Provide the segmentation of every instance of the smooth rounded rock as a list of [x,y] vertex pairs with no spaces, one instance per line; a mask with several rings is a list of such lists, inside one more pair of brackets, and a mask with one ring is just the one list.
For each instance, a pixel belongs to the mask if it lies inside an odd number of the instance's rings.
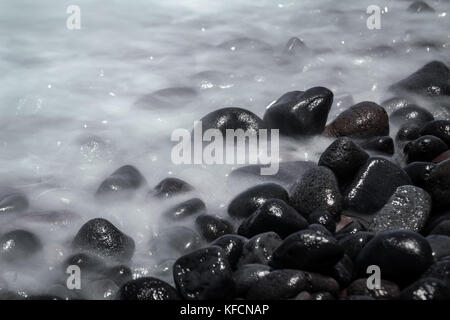
[[279,246],[282,242],[282,240],[276,233],[272,232],[267,232],[255,236],[250,239],[246,243],[243,248],[242,255],[238,262],[238,267],[247,264],[261,264],[268,265],[272,259],[273,253]]
[[129,195],[132,192],[147,184],[145,179],[137,169],[133,166],[129,165],[126,165],[121,167],[112,173],[109,177],[104,180],[98,188],[96,192],[96,197],[103,197],[108,196],[112,199],[119,196],[121,197]]
[[420,232],[424,227],[430,215],[432,202],[429,194],[421,188],[409,185],[405,185],[397,188],[394,193],[388,201],[375,216],[368,230],[377,233],[385,231],[402,229],[416,232]]
[[424,125],[420,131],[421,136],[422,135],[431,135],[439,138],[444,142],[446,143],[449,148],[450,146],[450,121],[448,120],[435,120],[430,122],[428,122],[425,126]]
[[379,137],[375,137],[368,140],[361,144],[363,149],[378,153],[389,155],[393,155],[394,153],[394,143],[393,139],[389,136],[383,136]]
[[373,102],[365,101],[353,106],[343,112],[331,123],[326,127],[324,133],[326,136],[337,137],[345,136],[353,138],[365,139],[378,136],[385,136],[389,135],[389,125],[388,116],[384,108]]
[[409,177],[403,170],[388,160],[380,157],[370,157],[360,169],[350,186],[347,189],[344,196],[344,204],[345,208],[355,211],[361,214],[369,214],[377,211],[383,206],[399,186],[411,184]]
[[270,265],[277,269],[284,268],[296,269],[315,272],[326,271],[332,268],[342,257],[344,251],[333,237],[324,235],[311,230],[304,230],[295,233],[286,238],[280,246],[274,252]]
[[342,208],[342,198],[335,175],[328,167],[319,166],[308,171],[293,184],[289,192],[290,196],[289,203],[300,213],[305,217],[317,210],[325,210],[332,214],[334,217],[338,217]]
[[394,231],[388,231],[380,233],[371,240],[366,245],[359,254],[356,261],[357,270],[361,276],[366,276],[367,267],[371,265],[377,265],[382,271],[382,278],[393,281],[401,286],[409,284],[418,279],[423,272],[433,263],[432,249],[426,239],[417,233],[405,230],[396,230]]
[[345,183],[351,180],[358,171],[359,168],[365,163],[369,156],[367,153],[349,138],[345,137],[337,138],[332,144],[331,143],[322,154],[317,165],[327,167],[335,174],[339,181]]
[[433,201],[433,205],[437,208],[445,209],[450,208],[450,159],[440,163],[433,169],[429,175],[425,180],[425,189],[431,194]]
[[162,216],[168,220],[177,221],[186,219],[188,217],[201,214],[206,213],[206,205],[201,199],[197,198],[192,198],[176,205],[170,208],[163,212]]
[[33,256],[43,248],[41,241],[37,236],[29,231],[25,230],[14,230],[3,234],[0,238],[0,260],[8,262],[16,262],[24,260],[29,257]]
[[392,300],[398,298],[400,294],[400,288],[393,282],[381,279],[379,288],[373,288],[369,289],[367,285],[367,279],[358,279],[354,281],[347,287],[346,291],[347,295],[354,295],[369,296],[374,298],[378,300]]
[[401,126],[397,132],[395,139],[396,143],[400,145],[401,147],[405,145],[408,141],[412,141],[418,139],[420,136],[420,126],[416,124],[412,123],[406,123]]
[[304,91],[293,91],[285,94],[268,107],[266,111],[263,119],[271,129],[279,129],[280,134],[290,136],[299,136],[319,134],[323,132],[333,100],[333,93],[325,87],[315,87]]
[[217,246],[222,248],[227,256],[229,261],[229,263],[232,269],[235,269],[238,261],[242,254],[244,245],[247,243],[248,239],[245,237],[238,235],[231,234],[227,234],[220,237],[215,240],[211,243],[211,246]]
[[353,235],[357,233],[362,231],[366,231],[365,227],[361,222],[357,220],[353,220],[344,226],[336,232],[335,231],[334,237],[338,240],[342,239],[350,235]]
[[427,178],[430,174],[431,172],[435,167],[437,165],[431,162],[410,162],[404,169],[410,178],[412,183],[416,186],[424,189],[426,177]]
[[425,2],[421,1],[416,1],[412,3],[411,4],[408,8],[408,12],[417,13],[431,13],[436,11]]
[[132,280],[123,285],[120,290],[118,294],[120,300],[140,300],[144,301],[159,300],[180,300],[177,290],[167,283],[163,281],[156,278],[150,277],[144,277],[138,279]]
[[97,218],[88,221],[82,226],[72,241],[72,249],[89,253],[109,260],[121,262],[126,262],[130,260],[134,253],[135,248],[135,244],[133,239],[123,233],[107,220],[102,218]]
[[430,112],[423,108],[419,106],[415,105],[409,105],[397,110],[392,113],[389,118],[392,123],[399,126],[409,123],[410,124],[414,124],[421,127],[427,123],[434,120],[434,116]]
[[297,231],[307,228],[308,224],[306,220],[297,211],[282,200],[276,199],[269,199],[249,217],[241,223],[238,229],[238,234],[249,238],[261,233],[272,231],[278,234],[282,239]]
[[281,186],[277,184],[273,183],[263,183],[250,188],[241,193],[234,198],[230,203],[228,207],[228,214],[232,217],[243,218],[247,218],[266,202],[269,199],[279,199],[288,202],[289,198],[287,191]]
[[359,253],[364,247],[374,236],[373,232],[360,231],[353,234],[350,234],[345,237],[341,238],[338,242],[340,246],[344,249],[345,253],[353,260],[355,260]]
[[434,258],[438,260],[448,256],[450,256],[450,236],[437,234],[432,234],[426,237],[426,238],[430,245],[432,249]]
[[177,259],[173,267],[173,271],[174,281],[179,292],[184,299],[191,300],[203,300],[232,299],[235,295],[235,284],[233,278],[233,274],[226,255],[222,248],[215,246],[200,249]]
[[400,295],[400,300],[411,300],[434,301],[446,301],[450,300],[450,288],[442,281],[438,279],[432,278],[423,278],[412,284],[403,290]]
[[327,211],[315,211],[308,216],[308,222],[311,224],[319,224],[323,226],[329,231],[333,234],[336,230],[336,221],[334,217]]
[[171,178],[166,178],[156,185],[152,193],[155,197],[160,198],[168,198],[177,195],[189,192],[195,189],[189,184],[181,179],[170,177]]
[[408,158],[406,160],[408,163],[413,162],[420,161],[424,162],[433,160],[434,158],[438,156],[442,153],[448,150],[448,145],[440,139],[434,136],[426,135],[419,138],[406,144],[404,148],[404,152]]
[[234,272],[233,277],[236,285],[236,289],[237,295],[242,297],[246,295],[250,287],[260,279],[268,275],[272,270],[270,266],[259,264],[247,264],[242,266]]
[[201,235],[209,242],[213,241],[220,237],[224,235],[233,233],[233,226],[227,221],[221,218],[211,215],[204,214],[197,217],[195,221],[196,228]]

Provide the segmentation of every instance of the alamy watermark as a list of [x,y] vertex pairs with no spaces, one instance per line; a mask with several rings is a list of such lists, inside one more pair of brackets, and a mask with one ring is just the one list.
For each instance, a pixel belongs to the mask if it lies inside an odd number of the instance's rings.
[[202,121],[195,121],[193,132],[180,128],[173,131],[171,137],[171,141],[178,142],[172,149],[171,156],[173,164],[195,164],[202,165],[225,164],[233,165],[238,164],[259,164],[263,165],[260,170],[261,175],[273,175],[277,173],[279,168],[279,129],[273,129],[245,130],[241,129],[226,129],[224,138],[222,131],[215,129],[208,129],[203,133]]

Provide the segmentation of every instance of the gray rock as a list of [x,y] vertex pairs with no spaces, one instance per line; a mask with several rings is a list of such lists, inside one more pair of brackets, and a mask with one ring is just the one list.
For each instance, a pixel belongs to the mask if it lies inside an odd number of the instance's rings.
[[416,232],[419,232],[424,226],[430,214],[432,204],[430,195],[424,190],[418,187],[410,185],[405,185],[397,188],[394,193],[380,211],[376,214],[372,223],[368,230],[376,233],[384,231],[400,229],[409,230]]

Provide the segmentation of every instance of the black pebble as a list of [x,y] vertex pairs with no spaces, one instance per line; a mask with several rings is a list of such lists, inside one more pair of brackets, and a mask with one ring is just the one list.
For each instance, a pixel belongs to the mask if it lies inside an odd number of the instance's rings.
[[96,196],[101,197],[107,196],[116,197],[120,196],[120,198],[124,197],[129,196],[132,191],[134,191],[147,184],[145,179],[137,169],[133,166],[129,165],[126,165],[121,167],[115,171],[101,183],[96,192]]
[[369,156],[366,152],[350,139],[346,137],[336,139],[332,144],[331,143],[322,154],[317,165],[327,167],[333,171],[341,184],[346,183],[351,180],[358,171],[359,168],[365,163]]
[[442,281],[438,279],[432,278],[423,278],[412,284],[401,292],[400,297],[401,300],[412,300],[441,301],[450,300],[450,288]]
[[324,129],[333,100],[333,93],[325,87],[315,87],[304,91],[294,91],[286,93],[277,100],[267,109],[263,119],[271,129],[279,129],[281,135],[292,136],[312,135],[322,133]]
[[417,125],[421,127],[427,123],[434,120],[433,116],[430,112],[423,108],[416,105],[409,105],[405,107],[397,110],[393,112],[390,116],[390,121],[394,124],[399,126],[406,124],[413,124]]
[[428,122],[425,126],[424,125],[420,131],[421,136],[422,135],[431,135],[439,138],[446,143],[449,148],[450,146],[450,121],[446,120],[435,120],[430,122]]
[[317,210],[326,210],[334,216],[337,220],[341,212],[342,206],[342,198],[335,175],[328,167],[319,166],[309,170],[293,184],[290,190],[290,199],[289,203],[299,212],[305,217]]
[[163,281],[156,278],[150,277],[144,277],[138,279],[132,280],[123,285],[120,289],[118,295],[120,300],[180,300],[177,290],[167,283]]
[[307,228],[308,224],[306,220],[293,208],[281,200],[277,199],[268,200],[248,218],[242,222],[238,229],[238,234],[242,235],[249,238],[261,233],[272,231],[278,234],[282,239],[297,231]]
[[344,204],[346,208],[362,214],[369,214],[379,210],[396,190],[398,186],[412,184],[406,172],[388,160],[380,157],[370,157],[360,169],[353,181],[346,191],[344,198]]
[[404,152],[407,156],[407,162],[409,163],[417,161],[430,161],[442,153],[448,150],[448,145],[440,139],[434,136],[429,135],[425,135],[417,139],[406,144],[404,148]]
[[244,218],[248,217],[259,208],[263,203],[269,199],[279,199],[287,202],[289,198],[287,191],[279,185],[274,183],[263,183],[250,188],[241,193],[234,198],[230,203],[228,207],[228,214],[233,217]]
[[217,246],[221,247],[224,251],[227,257],[228,257],[229,263],[232,269],[235,269],[238,261],[242,254],[244,245],[249,240],[243,236],[231,234],[227,234],[220,237],[212,242],[210,246]]
[[247,265],[242,265],[239,269],[234,272],[233,276],[236,286],[236,292],[239,297],[244,297],[248,291],[250,287],[260,279],[268,275],[272,270],[270,266],[259,264],[245,264]]
[[394,144],[393,139],[389,136],[382,136],[380,137],[375,137],[368,140],[362,144],[362,146],[365,150],[369,150],[375,152],[382,153],[380,154],[393,155],[394,153]]
[[404,169],[405,171],[409,176],[411,180],[414,185],[423,188],[425,185],[425,181],[426,179],[437,164],[430,162],[410,162]]
[[206,205],[201,199],[197,198],[192,198],[176,205],[163,212],[162,216],[167,219],[175,221],[182,220],[188,217],[200,214],[206,213]]
[[435,12],[435,10],[426,3],[422,1],[415,1],[408,7],[408,11],[410,12],[417,13],[427,13]]
[[126,262],[130,260],[134,253],[135,248],[135,244],[133,239],[123,233],[107,220],[102,218],[97,218],[88,221],[82,226],[76,235],[72,243],[72,249],[85,252],[115,261],[122,262]]
[[349,236],[349,235],[353,235],[358,233],[362,231],[366,231],[366,228],[358,221],[352,221],[335,233],[335,238],[339,240]]
[[354,295],[369,296],[375,299],[380,300],[390,300],[398,298],[400,294],[400,288],[395,283],[382,279],[381,279],[380,283],[380,287],[378,288],[369,289],[367,285],[367,278],[359,279],[354,281],[347,287],[346,292],[349,295]]
[[270,265],[277,269],[286,268],[296,269],[316,272],[327,271],[333,267],[343,256],[343,250],[334,238],[311,230],[304,230],[295,233],[286,238],[280,246],[275,251]]
[[209,243],[224,235],[233,233],[233,226],[227,221],[221,218],[210,215],[204,214],[197,217],[195,221],[195,224],[198,231]]
[[231,268],[228,261],[226,253],[219,247],[213,246],[207,248],[201,249],[179,258],[175,263],[173,267],[173,275],[175,284],[182,297],[189,300],[203,300],[232,299],[235,295],[235,285]]
[[334,233],[336,229],[336,221],[334,217],[327,211],[315,211],[308,216],[308,222],[311,224],[318,224],[323,225],[326,229],[332,233]]
[[255,236],[250,239],[244,246],[241,258],[239,259],[238,266],[239,267],[246,264],[263,264],[268,265],[272,258],[273,253],[279,246],[282,242],[281,238],[277,234],[273,232],[267,232]]
[[0,237],[0,259],[9,262],[14,262],[18,261],[23,260],[34,255],[38,252],[43,248],[42,244],[39,238],[34,234],[28,231],[24,230],[15,230],[7,232]]
[[284,53],[287,55],[292,56],[297,56],[303,53],[307,50],[307,48],[304,42],[298,38],[297,37],[293,37],[288,40],[284,49]]
[[359,253],[364,247],[375,235],[371,232],[360,231],[352,234],[348,234],[344,237],[339,240],[339,244],[344,250],[347,255],[353,260],[355,260]]
[[405,146],[406,142],[415,140],[420,137],[420,127],[417,125],[413,123],[406,123],[400,127],[396,135],[395,139],[396,143],[400,145],[400,147]]
[[409,284],[418,279],[421,274],[433,263],[432,249],[426,239],[419,234],[411,231],[401,230],[389,231],[380,233],[371,240],[366,245],[359,254],[356,261],[357,268],[361,276],[366,276],[366,270],[369,265],[377,265],[382,272],[383,279],[390,280],[402,286]]
[[169,177],[171,178],[166,178],[156,185],[152,193],[155,197],[162,198],[168,198],[180,194],[189,192],[195,189],[191,185],[184,181],[177,178],[173,178]]
[[433,169],[425,180],[425,187],[427,191],[429,191],[432,196],[433,202],[433,207],[437,208],[446,209],[450,208],[450,159],[445,161],[441,162]]

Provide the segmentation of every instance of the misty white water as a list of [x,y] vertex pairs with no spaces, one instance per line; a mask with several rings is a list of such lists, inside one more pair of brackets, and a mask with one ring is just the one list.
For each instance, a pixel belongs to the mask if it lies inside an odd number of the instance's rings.
[[[432,59],[450,63],[450,1],[427,1],[437,12],[426,14],[414,14],[406,11],[411,1],[267,1],[208,1],[204,0],[182,1],[98,1],[2,0],[0,4],[0,66],[1,76],[0,99],[0,185],[18,188],[27,194],[30,202],[29,212],[66,210],[73,213],[65,223],[52,223],[24,217],[1,217],[0,234],[20,227],[35,232],[44,244],[43,252],[25,266],[1,266],[2,288],[29,293],[45,293],[61,263],[70,253],[68,246],[81,225],[94,217],[105,217],[136,241],[136,250],[132,264],[136,276],[155,274],[152,267],[159,259],[148,254],[150,235],[161,227],[159,216],[162,210],[184,198],[178,198],[167,201],[133,201],[109,206],[97,203],[93,196],[100,183],[119,166],[130,164],[139,168],[151,187],[167,176],[183,178],[196,188],[198,196],[206,202],[209,214],[224,215],[229,200],[246,186],[226,184],[229,168],[174,166],[170,160],[170,133],[177,128],[190,129],[195,121],[211,111],[224,107],[243,107],[262,117],[266,106],[287,91],[307,89],[314,86],[325,86],[335,93],[335,102],[329,117],[329,121],[352,103],[349,94],[355,102],[370,100],[379,103],[392,96],[386,89],[391,84],[407,76]],[[137,107],[136,101],[154,91],[173,87],[190,87],[199,93],[191,101],[177,100],[169,107]],[[330,141],[317,139],[311,143],[293,142],[294,151],[283,159],[316,160]],[[289,58],[283,55],[285,44],[293,35],[303,40],[309,50]],[[81,10],[81,30],[70,30],[66,28],[67,6],[77,4]],[[378,5],[382,10],[380,30],[369,30],[366,25],[368,5]],[[223,42],[249,37],[264,42],[246,49],[232,43],[219,47]],[[432,110],[438,119],[440,110]]]

